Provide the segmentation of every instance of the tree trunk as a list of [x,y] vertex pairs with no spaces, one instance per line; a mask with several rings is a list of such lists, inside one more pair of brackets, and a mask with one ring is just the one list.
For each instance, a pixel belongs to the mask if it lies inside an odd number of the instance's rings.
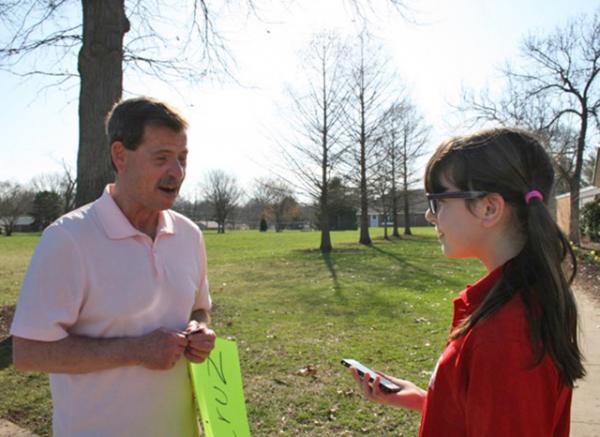
[[408,180],[407,166],[406,159],[406,152],[405,157],[403,162],[404,164],[403,187],[404,189],[404,218],[405,222],[404,227],[404,235],[412,235],[410,224],[410,214]]
[[392,209],[393,227],[392,236],[395,238],[400,238],[400,236],[398,228],[398,201],[396,192],[395,188],[392,195]]
[[361,55],[361,71],[360,78],[361,82],[360,87],[360,120],[361,124],[360,129],[360,195],[361,210],[360,231],[359,244],[369,245],[372,244],[369,233],[369,220],[368,201],[367,178],[367,162],[366,149],[367,145],[366,130],[366,121],[364,93],[365,92],[364,77],[364,65],[362,65],[364,59]]
[[585,142],[587,130],[587,121],[588,117],[587,102],[584,100],[582,104],[582,110],[580,132],[579,132],[576,157],[574,174],[570,182],[570,215],[569,238],[576,246],[580,246],[580,210],[579,205],[581,178],[583,159],[583,154],[585,147]]
[[388,214],[386,213],[385,212],[383,216],[384,218],[384,238],[385,240],[389,240],[388,231]]
[[[360,235],[359,244],[370,245],[371,241],[369,233],[369,224],[368,201],[368,195],[366,185],[366,178],[361,176],[360,190],[361,194],[360,193],[361,198],[360,202],[361,206],[360,229]],[[361,173],[363,172],[361,169]]]
[[320,251],[323,253],[328,253],[332,251],[332,247],[330,235],[329,220],[327,200],[327,193],[323,191],[320,204],[320,220],[321,236]]
[[114,178],[104,124],[106,115],[115,103],[120,99],[122,94],[123,60],[123,37],[129,29],[129,23],[125,14],[124,0],[82,0],[83,12],[83,43],[79,53],[78,68],[80,79],[79,118],[79,144],[77,166],[77,189],[75,202],[76,206],[81,206],[94,200],[101,195],[104,186]]
[[409,208],[410,208],[408,195],[409,196],[408,190],[405,190],[404,201],[404,218],[405,222],[404,231],[404,235],[412,235],[412,233],[410,225],[410,212]]
[[370,245],[371,241],[369,233],[369,222],[368,199],[366,168],[366,139],[364,133],[364,127],[363,125],[361,135],[360,146],[361,150],[360,163],[360,204],[361,208],[360,227],[360,233],[359,244]]
[[570,182],[570,208],[569,231],[569,240],[575,244],[575,245],[579,246],[580,242],[579,223],[579,182],[573,178]]
[[320,249],[321,253],[328,253],[332,251],[332,247],[330,235],[329,210],[328,199],[329,182],[328,177],[329,158],[328,154],[329,148],[328,137],[329,133],[328,114],[327,85],[327,70],[325,64],[325,58],[322,59],[322,84],[323,122],[321,146],[322,148],[321,173],[320,213],[320,218],[321,238]]
[[392,236],[395,238],[401,238],[398,229],[398,201],[396,181],[396,160],[395,143],[395,139],[393,140],[391,160],[392,170],[391,178],[392,186],[391,192],[392,200],[392,209],[393,229]]

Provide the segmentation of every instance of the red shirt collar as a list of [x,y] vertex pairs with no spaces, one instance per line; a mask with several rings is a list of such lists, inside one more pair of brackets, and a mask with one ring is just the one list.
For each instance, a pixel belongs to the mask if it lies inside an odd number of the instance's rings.
[[467,285],[465,289],[459,293],[459,296],[453,300],[454,308],[454,315],[452,325],[452,329],[459,325],[462,320],[472,314],[484,300],[487,295],[502,275],[504,268],[504,264],[486,275],[472,285]]

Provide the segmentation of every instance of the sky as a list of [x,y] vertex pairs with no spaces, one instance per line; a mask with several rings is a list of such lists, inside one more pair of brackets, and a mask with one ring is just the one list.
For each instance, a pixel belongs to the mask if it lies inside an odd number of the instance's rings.
[[[273,177],[286,172],[276,139],[284,136],[289,123],[282,114],[289,104],[284,91],[302,76],[301,51],[316,32],[327,29],[347,35],[355,35],[358,25],[348,1],[341,0],[257,1],[259,19],[230,11],[218,21],[228,40],[231,53],[236,63],[233,71],[237,81],[207,81],[193,86],[184,82],[167,85],[160,81],[126,74],[124,79],[125,97],[144,94],[167,100],[182,111],[190,122],[188,174],[182,194],[194,198],[207,171],[221,169],[235,176],[249,193],[256,178]],[[518,59],[520,42],[528,33],[545,34],[565,24],[568,19],[581,14],[590,14],[598,10],[597,2],[590,0],[412,0],[414,22],[403,19],[400,15],[381,8],[370,16],[369,30],[383,46],[390,59],[390,65],[412,99],[433,129],[430,138],[430,150],[447,136],[464,133],[465,126],[457,125],[455,110],[449,105],[458,103],[461,89],[478,89],[500,83],[499,69],[506,61]],[[0,91],[3,103],[0,121],[0,179],[26,183],[36,175],[61,171],[63,161],[75,170],[78,138],[77,96],[78,83],[41,90],[46,82],[35,78],[26,80],[0,70]],[[0,28],[0,39],[6,41],[5,30]]]

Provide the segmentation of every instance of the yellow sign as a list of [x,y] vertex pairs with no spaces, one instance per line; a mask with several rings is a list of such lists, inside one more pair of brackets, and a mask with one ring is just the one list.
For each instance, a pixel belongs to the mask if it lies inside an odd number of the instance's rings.
[[217,338],[215,346],[208,359],[200,364],[190,364],[190,372],[196,401],[201,415],[204,431],[207,437],[251,437],[246,412],[241,371],[236,343],[233,341]]

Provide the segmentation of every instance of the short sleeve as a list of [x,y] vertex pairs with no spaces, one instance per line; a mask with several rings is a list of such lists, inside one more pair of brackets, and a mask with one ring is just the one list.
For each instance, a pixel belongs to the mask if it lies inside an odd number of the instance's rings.
[[200,275],[199,273],[199,283],[197,288],[193,310],[197,310],[201,309],[210,310],[212,305],[209,287],[207,271],[207,258],[205,244],[203,236],[200,230],[199,239],[198,258]]
[[559,383],[556,372],[548,357],[537,366],[533,366],[533,356],[529,342],[521,340],[511,340],[507,338],[503,341],[490,341],[479,345],[472,352],[469,365],[465,412],[468,436],[508,437],[517,436],[539,437],[553,435],[552,429],[554,418],[554,413],[557,403]]
[[56,341],[68,336],[70,327],[77,321],[84,294],[84,274],[77,246],[68,232],[55,224],[45,230],[35,250],[23,283],[10,333],[15,336],[40,341]]

